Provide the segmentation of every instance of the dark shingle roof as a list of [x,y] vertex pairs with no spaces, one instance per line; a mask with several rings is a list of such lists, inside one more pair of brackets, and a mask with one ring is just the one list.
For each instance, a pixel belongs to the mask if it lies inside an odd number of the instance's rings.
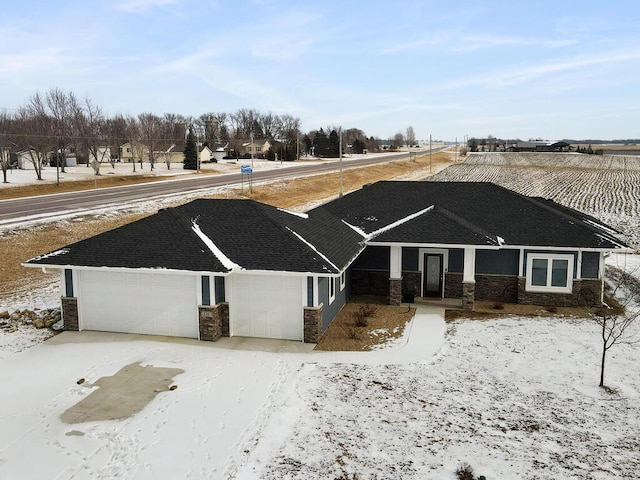
[[326,212],[319,212],[311,219],[249,200],[222,200],[196,200],[181,206],[162,210],[152,216],[68,246],[56,252],[38,257],[26,263],[62,266],[69,265],[99,267],[154,268],[214,272],[226,272],[230,269],[224,258],[218,258],[193,229],[194,221],[200,229],[230,261],[247,270],[284,271],[319,273],[339,273],[363,248],[358,242],[362,238],[337,218]]
[[[326,210],[370,234],[392,223],[433,205],[434,213],[421,216],[379,236],[371,241],[427,243],[486,244],[485,240],[476,236],[484,234],[496,245],[533,246],[591,248],[618,248],[621,244],[609,228],[598,228],[596,224],[605,225],[591,217],[569,208],[560,206],[548,200],[527,197],[491,183],[479,182],[379,182],[317,208]],[[469,232],[476,232],[471,238]],[[440,233],[431,230],[440,229]]]
[[[162,210],[152,216],[68,246],[58,251],[29,260],[28,265],[147,268],[226,273],[235,265],[245,270],[323,273],[339,273],[363,250],[365,242],[425,244],[562,247],[612,249],[623,246],[611,228],[594,218],[545,199],[527,197],[490,183],[452,182],[379,182],[312,210],[306,215],[296,214],[250,200],[196,200],[181,206]],[[204,239],[194,229],[194,224],[202,231]],[[214,252],[208,245],[209,240],[214,246]]]

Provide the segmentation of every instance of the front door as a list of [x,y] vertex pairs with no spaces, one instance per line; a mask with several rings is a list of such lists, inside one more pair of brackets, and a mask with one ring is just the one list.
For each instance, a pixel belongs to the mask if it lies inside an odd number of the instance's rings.
[[442,298],[443,276],[443,254],[434,254],[424,253],[423,274],[423,297],[435,297]]

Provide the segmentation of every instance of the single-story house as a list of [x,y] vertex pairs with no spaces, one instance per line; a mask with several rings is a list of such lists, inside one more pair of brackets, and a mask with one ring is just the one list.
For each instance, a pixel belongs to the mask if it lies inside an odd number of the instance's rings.
[[60,271],[64,328],[183,336],[208,340],[237,335],[316,342],[351,294],[380,295],[394,304],[417,297],[459,299],[462,306],[471,310],[477,300],[547,305],[577,305],[587,300],[593,304],[602,298],[605,253],[628,248],[618,239],[620,233],[594,218],[546,199],[527,197],[490,183],[456,182],[378,182],[304,213],[291,212],[249,200],[203,199],[160,211],[146,218],[27,261],[24,265]]

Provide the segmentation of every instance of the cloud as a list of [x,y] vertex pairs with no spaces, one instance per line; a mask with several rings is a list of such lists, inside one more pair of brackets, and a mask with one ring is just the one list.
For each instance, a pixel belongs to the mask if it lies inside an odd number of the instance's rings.
[[140,13],[156,8],[170,6],[178,4],[182,0],[126,0],[117,4],[116,8],[121,11],[132,13]]

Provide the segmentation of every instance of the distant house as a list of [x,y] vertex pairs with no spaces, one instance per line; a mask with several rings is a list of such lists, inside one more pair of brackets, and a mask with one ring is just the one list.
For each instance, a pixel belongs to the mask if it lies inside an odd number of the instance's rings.
[[120,161],[123,162],[129,163],[133,162],[148,161],[149,147],[137,141],[127,142],[120,146]]
[[512,152],[564,152],[570,145],[569,143],[561,141],[556,142],[536,141],[517,141],[517,142],[510,144],[506,147],[506,150]]
[[418,298],[457,299],[463,308],[473,309],[476,300],[543,305],[598,305],[602,298],[605,253],[629,249],[618,240],[616,231],[599,220],[549,200],[524,196],[490,183],[425,182],[379,182],[301,214],[246,200],[195,200],[27,261],[24,266],[60,271],[64,328],[169,335],[214,340],[221,336],[249,336],[316,342],[352,294],[376,295],[395,305]]
[[18,169],[27,170],[34,170],[35,168],[32,159],[37,157],[37,156],[34,150],[24,150],[11,153],[12,163],[16,165]]
[[267,139],[253,139],[253,141],[249,140],[243,141],[241,142],[241,146],[240,155],[249,155],[253,154],[254,157],[259,158],[265,158],[265,157],[273,145],[271,141]]

